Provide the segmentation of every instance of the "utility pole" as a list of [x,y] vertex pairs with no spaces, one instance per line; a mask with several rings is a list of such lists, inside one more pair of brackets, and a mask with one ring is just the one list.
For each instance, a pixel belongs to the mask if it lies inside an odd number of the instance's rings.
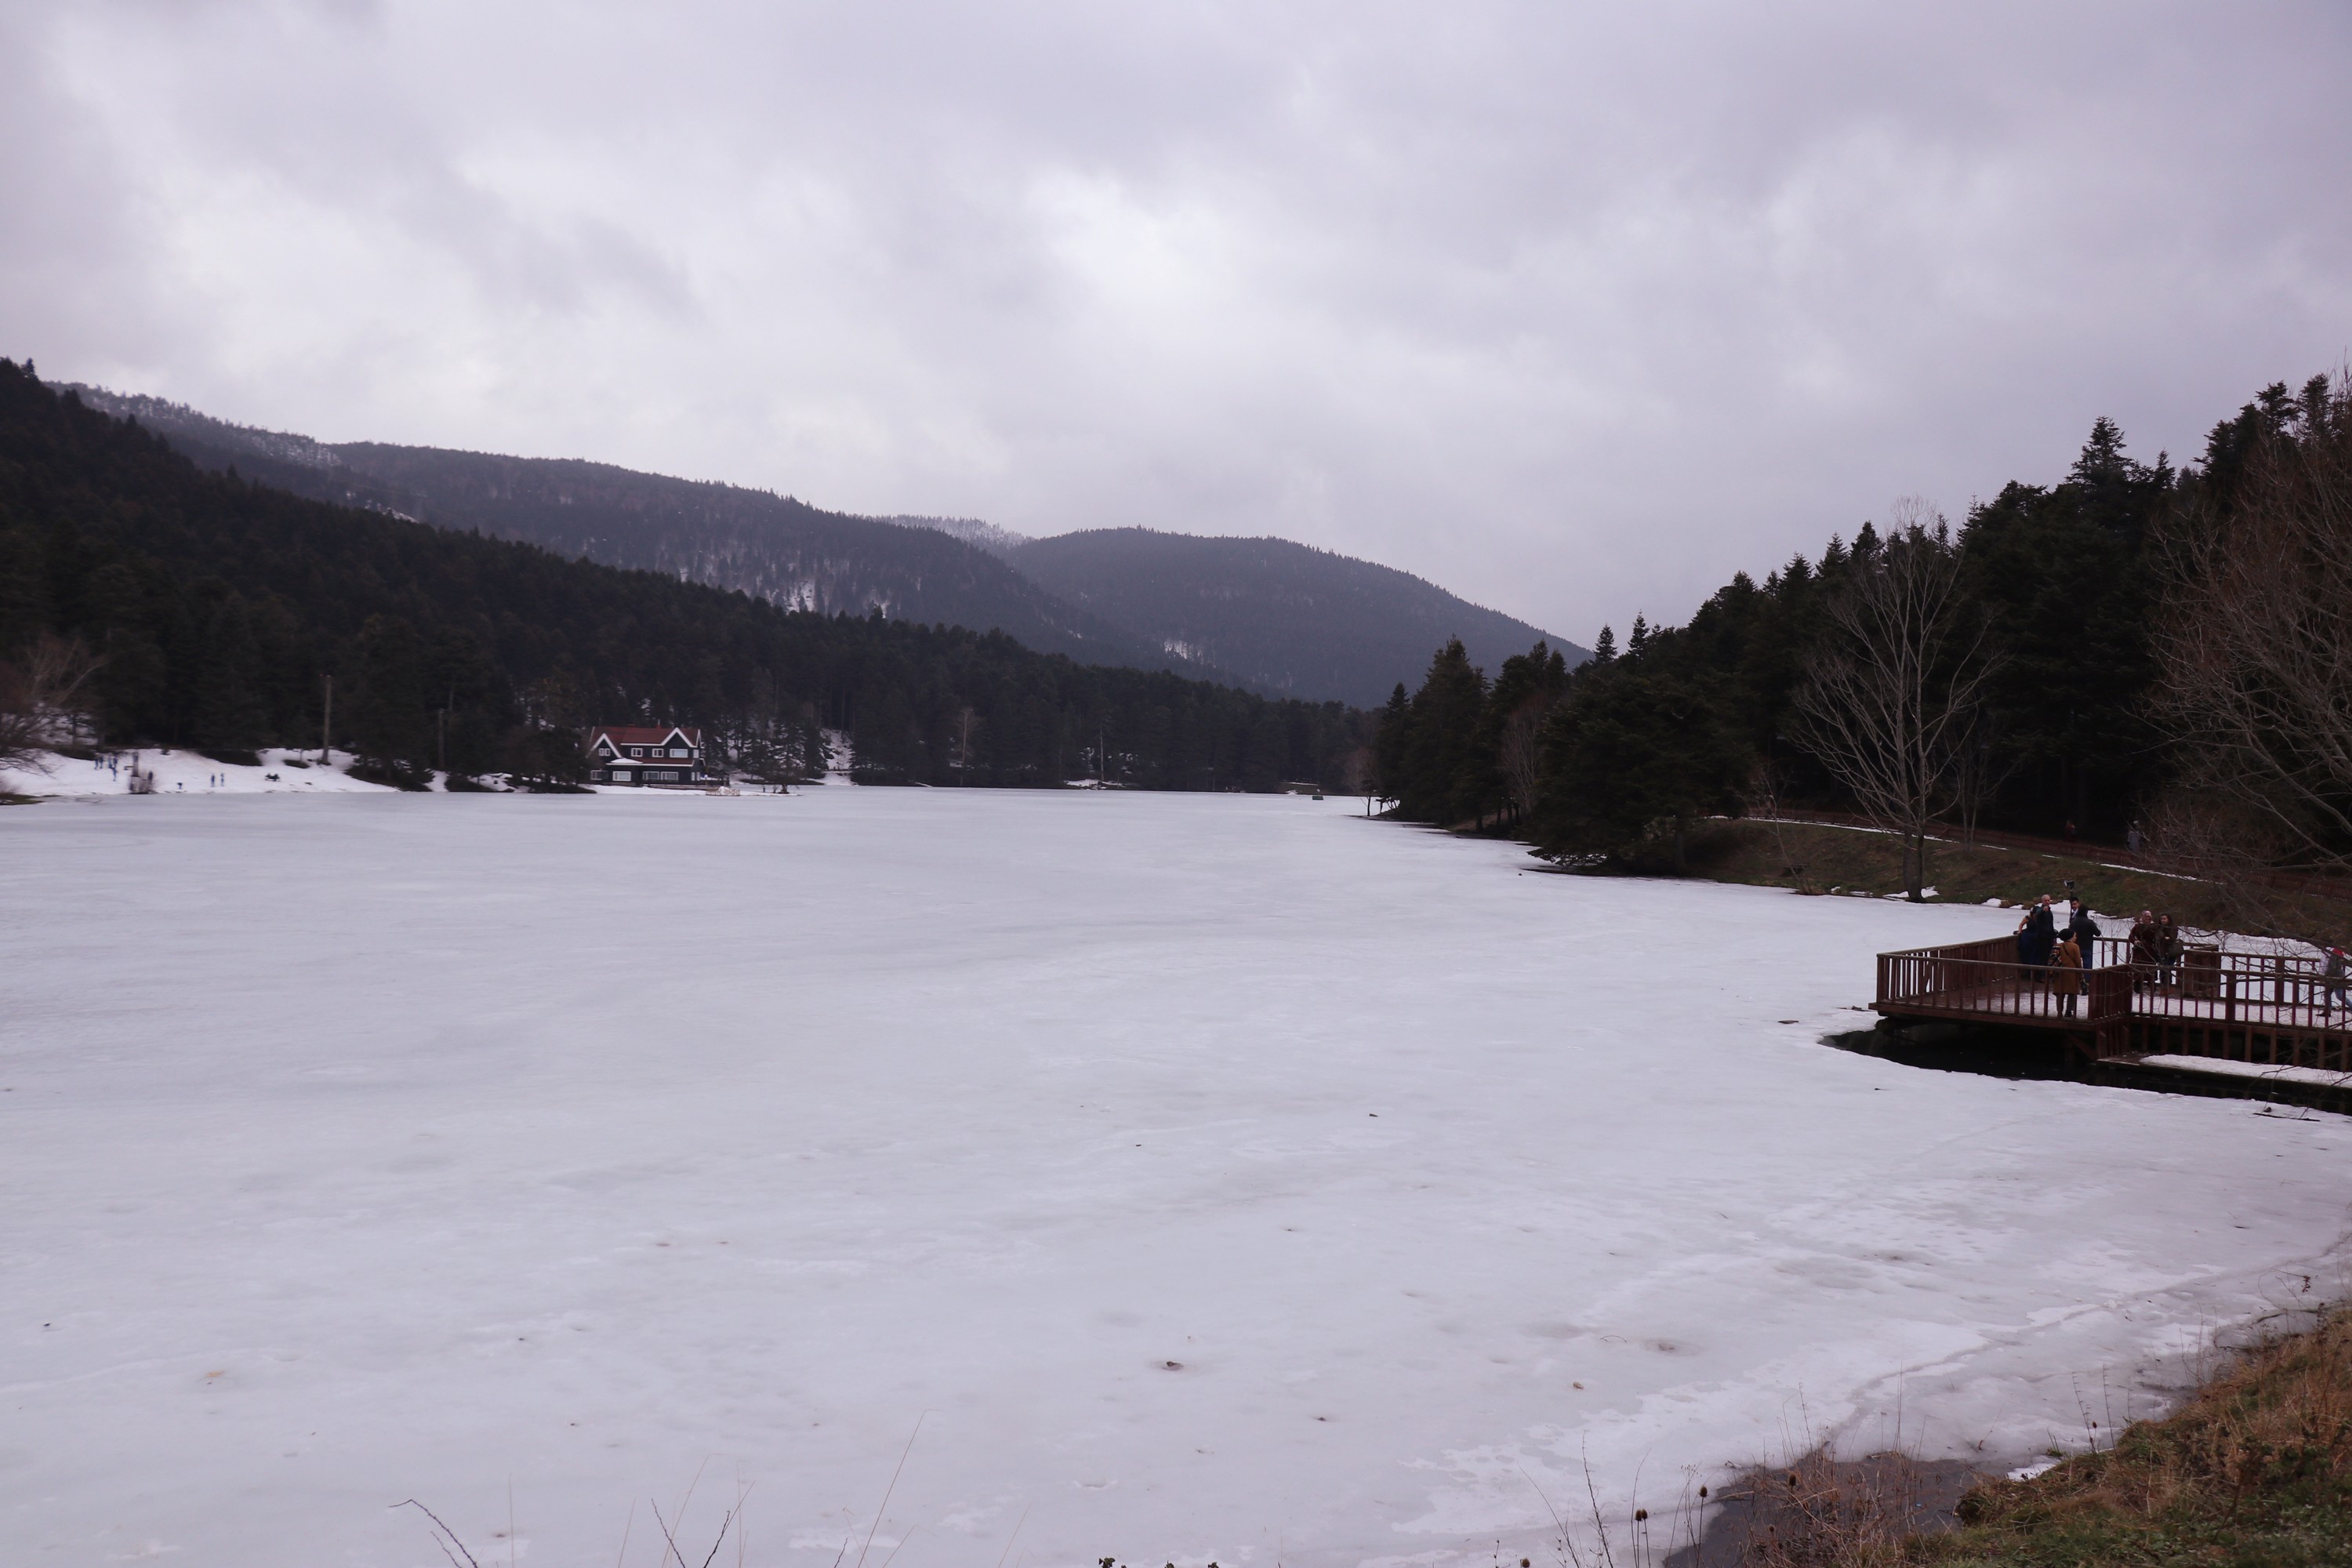
[[332,685],[331,673],[323,676],[324,685],[324,698],[321,741],[321,766],[331,765]]

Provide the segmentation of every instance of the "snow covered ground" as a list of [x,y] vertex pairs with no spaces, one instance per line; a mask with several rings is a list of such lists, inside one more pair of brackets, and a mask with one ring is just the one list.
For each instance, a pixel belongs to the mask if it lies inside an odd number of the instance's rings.
[[2339,1089],[2352,1082],[2352,1073],[2297,1066],[2263,1064],[2199,1056],[2159,1054],[2139,1058],[2148,1065],[2226,1076],[2276,1079]]
[[315,749],[305,752],[273,748],[255,753],[262,759],[258,766],[221,763],[187,749],[148,749],[104,752],[94,760],[51,754],[43,768],[0,769],[0,792],[43,797],[130,795],[135,773],[152,774],[155,794],[170,795],[394,793],[390,786],[351,778],[345,772],[355,759],[341,750],[331,753],[332,766],[319,765]]
[[2150,1404],[2147,1367],[2213,1327],[2341,1289],[2349,1122],[2221,1101],[1926,1072],[1818,1045],[1868,996],[1874,950],[2007,931],[2013,913],[1524,872],[1518,852],[1363,821],[1343,800],[836,789],[779,796],[164,796],[0,809],[0,1535],[21,1563],[438,1564],[416,1497],[493,1562],[654,1564],[658,1530],[698,1472],[685,1533],[704,1544],[746,1485],[751,1563],[826,1566],[876,1531],[867,1568],[974,1564],[1472,1563],[1537,1554],[1589,1464],[1605,1497],[1650,1504],[1811,1434],[1912,1441],[2010,1465]]

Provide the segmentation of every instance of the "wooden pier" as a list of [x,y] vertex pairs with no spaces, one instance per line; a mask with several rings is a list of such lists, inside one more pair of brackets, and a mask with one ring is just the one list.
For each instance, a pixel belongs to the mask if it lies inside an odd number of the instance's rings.
[[2086,972],[2021,964],[2012,936],[1963,944],[1880,953],[1874,1011],[1886,1017],[1954,1021],[2048,1032],[2092,1063],[2151,1055],[2200,1056],[2260,1065],[2352,1072],[2352,1011],[2328,991],[2320,959],[2292,956],[2223,952],[2212,947],[2191,948],[2168,973],[2132,962],[2126,941],[2102,937]]

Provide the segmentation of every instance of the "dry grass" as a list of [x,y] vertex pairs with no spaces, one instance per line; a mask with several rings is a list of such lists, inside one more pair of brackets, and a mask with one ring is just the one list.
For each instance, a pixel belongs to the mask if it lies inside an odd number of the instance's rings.
[[1908,1562],[1914,1542],[1930,1532],[1949,1528],[1958,1500],[1975,1476],[1962,1465],[1925,1463],[1895,1452],[1841,1462],[1817,1448],[1787,1466],[1751,1471],[1724,1496],[1725,1517],[1710,1533],[1714,1552],[1701,1553],[1710,1564],[1741,1564],[1748,1568],[1887,1568]]
[[1751,1472],[1730,1494],[1696,1561],[1704,1568],[2134,1568],[2167,1564],[2212,1564],[2219,1568],[2305,1568],[2352,1563],[2352,1315],[2264,1342],[2242,1354],[2170,1418],[2130,1424],[2111,1448],[2076,1457],[2030,1480],[1981,1479],[1954,1500],[1956,1467],[1920,1464],[1895,1454],[1840,1463],[1817,1451],[1785,1468]]
[[1960,1533],[1918,1543],[1916,1559],[1925,1563],[2051,1564],[2189,1563],[2296,1564],[2352,1562],[2352,1315],[2326,1321],[2310,1332],[2271,1340],[2246,1352],[2171,1418],[2128,1426],[2112,1449],[2074,1458],[2031,1481],[1989,1481],[1962,1500]]
[[[2205,883],[2101,865],[2095,849],[2080,858],[2031,850],[1931,842],[1926,880],[1937,889],[1937,901],[1979,903],[1993,897],[2021,905],[2045,893],[2062,897],[2070,879],[2091,909],[2126,916],[2143,908],[2169,912],[2190,927],[2243,929],[2232,919],[2238,912],[2221,889]],[[1687,847],[1688,874],[1705,879],[1822,893],[1833,889],[1883,894],[1900,891],[1900,847],[1890,837],[1828,825],[1720,822],[1693,835]],[[2342,900],[2307,897],[2288,900],[2298,928],[2352,932],[2352,908]]]

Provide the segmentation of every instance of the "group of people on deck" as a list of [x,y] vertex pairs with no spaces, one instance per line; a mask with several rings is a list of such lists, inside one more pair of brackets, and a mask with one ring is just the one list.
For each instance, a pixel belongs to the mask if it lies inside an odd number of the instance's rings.
[[[2104,932],[2078,898],[2069,899],[2063,926],[2053,897],[2043,895],[2021,918],[2015,936],[2019,963],[2028,970],[2028,982],[2050,986],[2060,1016],[2075,1016],[2086,972],[2096,964],[2096,942]],[[2172,916],[2142,910],[2128,931],[2127,943],[2135,991],[2171,987],[2181,975],[2186,947],[2182,932]],[[2317,993],[2327,1013],[2347,1009],[2347,991],[2352,991],[2352,956],[2341,946],[2325,947]]]
[[2185,949],[2182,936],[2170,913],[2154,915],[2143,909],[2131,929],[2128,937],[2131,960],[2136,972],[2135,989],[2143,988],[2152,983],[2159,987],[2171,984],[2179,968]]
[[2029,972],[2029,978],[2048,984],[2056,998],[2060,1016],[2075,1016],[2084,972],[2094,964],[2100,928],[2078,898],[2069,899],[2064,925],[2060,925],[2054,900],[2046,893],[2029,908],[2017,928],[2016,940],[2019,961]]

